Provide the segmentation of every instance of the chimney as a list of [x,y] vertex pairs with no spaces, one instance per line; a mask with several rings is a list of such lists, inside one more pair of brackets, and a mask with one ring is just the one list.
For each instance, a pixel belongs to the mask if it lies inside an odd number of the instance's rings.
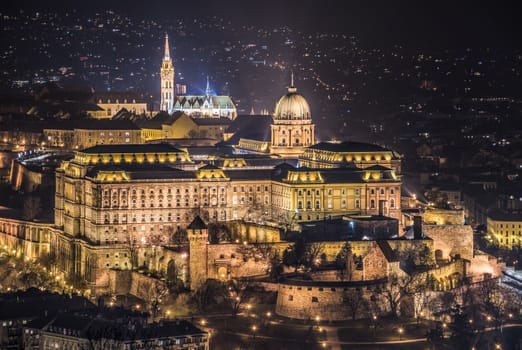
[[422,229],[422,216],[414,216],[413,221],[414,221],[413,225],[414,239],[421,239],[423,238]]
[[379,200],[378,207],[378,211],[379,209],[378,214],[380,216],[384,216],[385,202],[387,201],[383,200]]

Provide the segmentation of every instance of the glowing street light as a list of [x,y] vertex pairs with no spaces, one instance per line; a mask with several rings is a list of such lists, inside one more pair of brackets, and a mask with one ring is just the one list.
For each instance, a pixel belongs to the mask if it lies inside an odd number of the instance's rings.
[[405,330],[401,327],[399,327],[398,330],[399,335],[400,339],[401,341],[402,339],[402,335],[404,331]]

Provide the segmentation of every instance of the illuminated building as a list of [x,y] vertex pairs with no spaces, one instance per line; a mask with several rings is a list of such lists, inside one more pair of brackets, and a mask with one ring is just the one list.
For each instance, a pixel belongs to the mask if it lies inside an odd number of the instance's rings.
[[177,85],[174,82],[174,69],[170,55],[168,39],[168,35],[166,35],[165,42],[165,51],[160,71],[161,81],[161,97],[160,110],[170,113],[177,111],[181,111],[190,116],[198,118],[223,118],[234,119],[237,115],[236,107],[229,96],[217,96],[213,94],[210,85],[208,76],[205,95],[185,95],[186,91],[186,86],[179,85],[178,92],[182,92],[184,95],[177,95],[175,89]]
[[522,245],[522,214],[497,211],[492,211],[488,213],[487,222],[487,239],[492,243],[500,248],[509,249],[520,248]]
[[303,166],[314,168],[354,167],[363,168],[367,168],[375,166],[382,166],[393,170],[397,173],[401,173],[401,165],[400,155],[394,151],[382,147],[378,145],[356,142],[321,142],[305,149],[303,153],[299,159],[299,163]]
[[[298,91],[294,86],[293,75],[292,73],[291,85],[288,89],[288,93],[282,96],[276,104],[274,113],[270,123],[270,130],[252,133],[252,129],[264,129],[266,120],[265,116],[251,116],[244,121],[242,119],[243,124],[253,124],[251,125],[243,126],[239,132],[238,141],[236,147],[239,152],[248,153],[252,153],[269,154],[275,157],[290,158],[297,158],[304,152],[306,148],[312,146],[315,142],[315,126],[312,122],[310,110],[308,103],[304,97],[296,92]],[[229,140],[232,136],[229,131],[226,136]],[[259,128],[254,124],[255,120],[259,122]],[[235,129],[235,124],[230,126]]]
[[304,97],[297,93],[297,89],[294,87],[293,74],[292,72],[291,86],[288,89],[288,93],[280,98],[276,105],[274,115],[274,121],[271,127],[271,140],[270,153],[279,155],[283,157],[296,157],[303,153],[305,148],[315,144],[315,127],[312,121],[309,105]]
[[120,111],[124,109],[134,114],[148,114],[148,109],[146,101],[142,98],[136,95],[128,93],[102,92],[96,92],[92,98],[98,109],[94,110],[88,110],[87,114],[92,117],[98,119],[111,119]]
[[174,80],[174,68],[170,54],[168,38],[168,34],[166,34],[165,39],[164,56],[162,62],[160,71],[161,83],[161,95],[160,110],[163,111],[171,112],[174,104],[175,93],[174,88],[175,87]]
[[81,120],[77,121],[57,123],[51,128],[44,128],[43,132],[45,141],[48,147],[53,147],[71,149],[78,149],[87,148],[95,145],[110,144],[133,144],[142,142],[141,129],[128,120]]

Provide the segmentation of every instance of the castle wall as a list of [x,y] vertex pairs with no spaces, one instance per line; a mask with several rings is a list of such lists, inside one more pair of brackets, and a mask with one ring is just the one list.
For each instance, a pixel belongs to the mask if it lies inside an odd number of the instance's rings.
[[[365,298],[369,299],[377,287],[383,283],[367,282],[369,283],[333,282],[311,282],[297,281],[284,281],[279,283],[277,300],[275,312],[281,316],[298,319],[314,319],[318,317],[322,320],[334,321],[352,318],[350,309],[346,304],[346,299],[350,293],[362,293]],[[361,306],[361,312],[357,313],[356,318],[364,318],[368,316]],[[385,304],[381,302],[380,307],[383,312],[386,312]]]
[[427,224],[446,225],[465,225],[464,214],[464,209],[456,210],[450,210],[434,208],[430,208],[424,212],[423,219]]
[[473,231],[470,225],[423,225],[423,233],[433,240],[433,248],[436,254],[442,254],[442,259],[448,259],[456,255],[460,255],[464,259],[471,260],[473,257]]

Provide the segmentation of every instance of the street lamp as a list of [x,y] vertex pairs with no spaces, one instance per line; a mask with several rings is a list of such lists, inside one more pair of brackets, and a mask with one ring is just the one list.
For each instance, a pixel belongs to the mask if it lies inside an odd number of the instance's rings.
[[398,328],[398,329],[400,340],[402,340],[402,335],[404,331],[405,330],[401,327]]
[[252,326],[252,331],[253,339],[255,339],[257,328],[257,326],[255,325]]
[[377,316],[375,315],[374,314],[372,318],[373,320],[373,336],[375,339],[376,335],[377,321]]

